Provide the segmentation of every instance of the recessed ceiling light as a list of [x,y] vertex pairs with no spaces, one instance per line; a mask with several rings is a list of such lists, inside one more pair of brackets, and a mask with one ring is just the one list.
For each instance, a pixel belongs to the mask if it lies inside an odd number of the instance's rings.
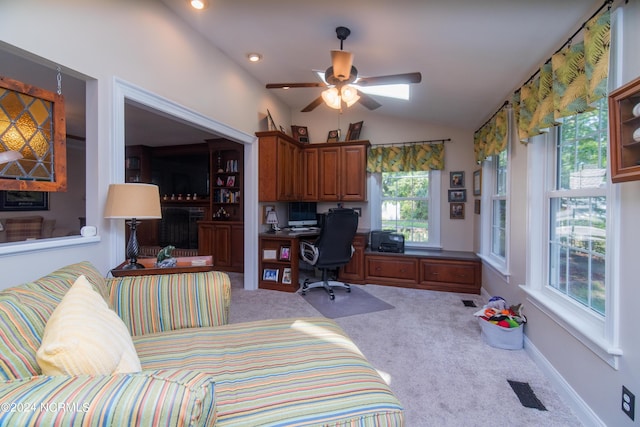
[[193,8],[200,10],[205,9],[208,5],[208,0],[190,0],[190,3]]
[[257,62],[261,60],[263,56],[257,53],[250,53],[246,56],[248,57],[249,61],[253,62]]

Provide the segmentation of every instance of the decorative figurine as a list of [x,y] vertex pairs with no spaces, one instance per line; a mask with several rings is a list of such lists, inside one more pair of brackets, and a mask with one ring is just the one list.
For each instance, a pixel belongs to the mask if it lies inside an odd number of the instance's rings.
[[160,250],[157,256],[156,266],[160,268],[175,267],[177,264],[177,259],[172,257],[171,253],[176,247],[172,245],[168,245]]

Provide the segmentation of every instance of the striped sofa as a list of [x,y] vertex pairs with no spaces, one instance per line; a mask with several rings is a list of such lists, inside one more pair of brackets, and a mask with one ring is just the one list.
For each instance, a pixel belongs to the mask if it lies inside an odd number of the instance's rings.
[[[403,426],[404,421],[402,408],[390,389],[340,327],[332,320],[321,318],[282,319],[229,325],[230,285],[228,275],[220,272],[110,278],[103,278],[89,262],[67,266],[33,282],[0,291],[0,426],[72,425],[77,426],[163,426],[167,425],[268,426]],[[142,372],[101,376],[46,376],[41,373],[35,357],[48,318],[77,277],[82,273],[129,328],[142,366]]]

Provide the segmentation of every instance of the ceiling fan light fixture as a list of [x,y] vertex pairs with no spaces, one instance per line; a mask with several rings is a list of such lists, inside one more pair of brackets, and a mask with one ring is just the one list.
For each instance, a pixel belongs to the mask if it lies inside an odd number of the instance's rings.
[[341,96],[342,100],[346,103],[347,107],[350,107],[356,103],[360,98],[356,89],[349,85],[344,85],[341,90]]
[[333,87],[322,92],[322,98],[328,107],[335,109],[341,109],[341,98],[337,88]]
[[339,50],[332,50],[331,53],[332,60],[333,72],[334,77],[340,81],[344,81],[349,79],[351,72],[353,61],[353,54],[350,52]]

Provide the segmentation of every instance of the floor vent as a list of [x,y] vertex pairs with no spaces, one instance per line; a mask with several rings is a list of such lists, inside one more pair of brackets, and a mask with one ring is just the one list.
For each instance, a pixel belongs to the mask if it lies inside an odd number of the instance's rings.
[[477,307],[476,303],[472,300],[462,300],[462,304],[463,303],[465,307]]
[[507,380],[513,390],[524,407],[536,409],[543,411],[547,410],[540,400],[537,397],[528,383],[509,380]]

